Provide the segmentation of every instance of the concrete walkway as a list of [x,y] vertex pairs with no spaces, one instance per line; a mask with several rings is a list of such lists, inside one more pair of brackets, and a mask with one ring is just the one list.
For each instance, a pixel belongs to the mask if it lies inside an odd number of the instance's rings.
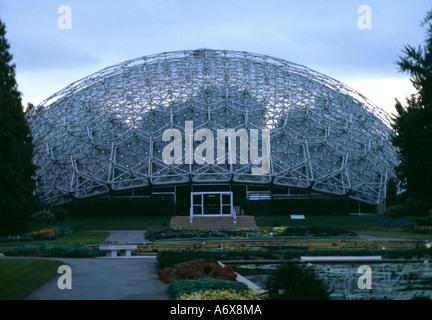
[[57,284],[60,274],[56,275],[28,295],[24,300],[172,300],[167,290],[167,285],[158,279],[156,272],[156,262],[154,258],[138,258],[132,259],[122,258],[118,259],[112,258],[90,258],[86,259],[56,258],[72,268],[72,289],[66,289],[60,290]]
[[[72,289],[59,289],[57,283],[62,274],[55,275],[45,283],[41,285],[31,293],[25,297],[25,300],[170,300],[172,299],[167,290],[168,286],[157,277],[156,261],[155,257],[134,257],[109,258],[102,257],[94,258],[54,258],[63,262],[72,268]],[[110,236],[105,239],[105,241],[127,243],[142,243],[146,241],[144,237],[145,230],[131,231],[118,231],[112,230]]]
[[387,237],[375,236],[371,235],[359,234],[359,238],[371,241],[398,241],[402,242],[407,241],[415,241],[417,240],[401,238],[393,237]]
[[108,242],[129,243],[143,243],[147,241],[145,238],[145,230],[110,230],[111,234],[103,241]]

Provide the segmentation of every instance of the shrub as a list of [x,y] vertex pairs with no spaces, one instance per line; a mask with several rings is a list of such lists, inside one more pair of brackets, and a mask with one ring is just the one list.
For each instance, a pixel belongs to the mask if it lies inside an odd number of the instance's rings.
[[168,267],[161,269],[158,273],[159,278],[163,281],[167,283],[178,280],[189,279],[214,278],[229,280],[236,280],[236,275],[233,269],[229,266],[222,266],[216,263],[209,262],[205,262],[189,261],[174,267]]
[[273,227],[279,227],[282,225],[278,222],[280,221],[275,220],[274,221],[273,220],[271,224],[272,226]]
[[267,296],[266,294],[258,293],[250,289],[241,291],[237,291],[233,289],[228,289],[226,290],[204,290],[197,292],[189,294],[184,294],[178,297],[177,300],[264,300]]
[[55,216],[55,220],[58,221],[64,221],[68,214],[68,211],[62,207],[56,207],[51,209],[51,211],[53,211]]
[[396,220],[390,220],[386,219],[388,220],[381,220],[376,223],[377,226],[387,228],[409,228],[413,227],[417,225],[417,222],[416,222],[412,220],[404,220],[400,219]]
[[279,236],[304,236],[327,237],[331,237],[344,235],[348,236],[352,236],[356,235],[356,234],[348,230],[332,227],[308,226],[297,226],[293,227],[289,227],[284,230]]
[[25,246],[19,246],[5,252],[3,253],[7,256],[16,256],[39,257],[94,257],[104,255],[104,253],[97,248],[84,246],[85,245],[27,245]]
[[266,282],[266,288],[269,294],[268,298],[271,300],[329,300],[330,295],[330,291],[328,287],[319,276],[315,273],[313,269],[303,265],[291,264],[283,264],[271,272]]
[[230,289],[234,290],[238,292],[249,289],[247,285],[236,281],[226,280],[221,279],[201,278],[203,279],[189,280],[182,280],[174,281],[170,283],[168,289],[173,298],[176,299],[181,295],[186,295],[201,291],[208,290],[226,290]]
[[396,204],[398,205],[393,205],[386,208],[385,210],[385,214],[389,217],[393,219],[398,219],[406,214],[407,209],[404,205],[400,205]]
[[55,221],[55,214],[53,211],[46,209],[42,209],[44,210],[40,210],[32,214],[31,217],[35,220],[43,222],[50,222]]

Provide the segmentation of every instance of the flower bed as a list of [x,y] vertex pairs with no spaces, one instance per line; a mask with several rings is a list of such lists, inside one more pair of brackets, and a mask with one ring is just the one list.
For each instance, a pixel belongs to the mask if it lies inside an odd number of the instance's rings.
[[58,228],[51,228],[47,229],[42,229],[38,231],[34,231],[32,232],[32,236],[34,240],[50,240],[58,238],[62,236],[62,231]]
[[191,228],[154,228],[146,231],[146,239],[151,241],[168,239],[197,238],[227,238],[231,236],[231,234],[229,231],[209,230],[202,230]]
[[268,297],[266,293],[258,293],[250,289],[241,291],[239,291],[232,289],[226,290],[206,290],[195,292],[191,294],[184,294],[179,296],[176,300],[264,300]]
[[289,227],[284,230],[279,236],[301,236],[326,237],[349,236],[355,236],[356,234],[348,230],[332,227],[308,226],[295,226]]
[[51,240],[59,238],[71,233],[71,229],[67,226],[63,226],[59,225],[60,226],[52,226],[36,231],[31,232],[30,234],[34,241],[35,240]]
[[250,251],[225,250],[221,251],[163,251],[158,253],[157,258],[158,266],[161,270],[166,267],[173,267],[177,265],[188,261],[211,262],[215,263],[221,260],[249,260],[272,259],[280,259],[281,255],[272,252],[264,251]]
[[16,236],[12,237],[4,237],[0,238],[0,241],[9,242],[23,241],[44,240],[50,240],[57,239],[71,233],[70,227],[66,226],[58,225],[60,226],[51,226],[35,231]]
[[205,230],[194,228],[182,228],[159,227],[146,230],[146,239],[153,241],[157,240],[174,239],[208,238],[236,238],[273,237],[278,235],[286,229],[286,227],[268,227],[244,228],[236,230]]
[[216,263],[209,262],[205,262],[189,261],[174,267],[168,267],[161,269],[158,273],[159,278],[166,283],[170,283],[177,280],[191,279],[212,278],[227,280],[236,280],[236,275],[233,269],[229,266],[222,266]]
[[205,278],[200,279],[192,280],[180,280],[174,281],[169,284],[168,289],[171,295],[177,300],[180,296],[186,296],[191,295],[198,292],[208,290],[234,290],[240,292],[246,290],[248,290],[248,286],[246,284],[235,281],[228,280]]

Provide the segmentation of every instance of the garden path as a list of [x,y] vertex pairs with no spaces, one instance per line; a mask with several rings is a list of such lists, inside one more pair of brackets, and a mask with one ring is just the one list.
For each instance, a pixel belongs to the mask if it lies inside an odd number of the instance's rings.
[[[56,275],[47,282],[40,286],[25,298],[27,300],[170,300],[172,299],[167,289],[168,285],[164,283],[157,277],[156,261],[155,256],[147,257],[119,258],[121,259],[99,257],[101,258],[56,258],[72,268],[72,289],[59,289],[57,283],[61,275]],[[146,241],[144,230],[112,230],[110,235],[104,240],[109,242],[130,243],[142,243]]]
[[134,244],[146,242],[148,241],[145,238],[145,230],[110,230],[110,234],[104,241],[108,242],[129,243],[134,243]]

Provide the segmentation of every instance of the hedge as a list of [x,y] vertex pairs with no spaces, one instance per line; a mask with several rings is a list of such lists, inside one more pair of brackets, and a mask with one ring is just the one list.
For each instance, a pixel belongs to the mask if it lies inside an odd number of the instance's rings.
[[173,200],[131,199],[132,200],[124,199],[116,199],[112,200],[107,199],[103,200],[86,200],[74,201],[70,206],[70,216],[77,217],[123,217],[127,216],[131,217],[148,216],[170,216],[174,215],[175,209],[175,205]]
[[28,245],[16,247],[5,252],[4,253],[5,256],[14,256],[37,257],[59,257],[82,258],[89,258],[104,255],[103,251],[101,251],[97,248],[93,247],[89,247],[82,245]]
[[[314,215],[347,214],[351,212],[358,212],[357,204],[352,203],[348,198],[306,198],[304,199],[297,198],[293,199],[284,199],[262,200],[249,200],[247,203],[247,215],[262,216],[270,215],[274,216],[280,215],[303,214]],[[373,213],[377,210],[372,206],[361,205],[371,213]]]

